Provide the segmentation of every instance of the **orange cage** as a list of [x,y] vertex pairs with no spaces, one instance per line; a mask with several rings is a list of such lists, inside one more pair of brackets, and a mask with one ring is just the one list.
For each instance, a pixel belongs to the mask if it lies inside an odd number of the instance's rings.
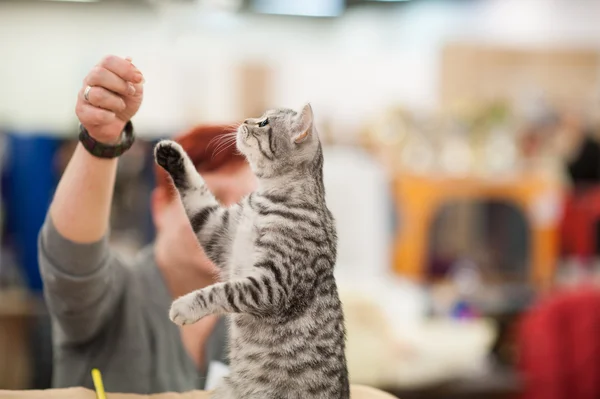
[[428,240],[435,215],[446,202],[460,200],[485,200],[494,199],[510,202],[520,208],[529,223],[531,237],[531,256],[529,262],[530,280],[537,285],[548,283],[552,277],[559,253],[559,245],[560,215],[562,207],[562,193],[559,186],[536,176],[524,176],[508,180],[492,182],[488,180],[476,178],[453,178],[425,176],[397,173],[393,180],[393,191],[397,213],[402,215],[402,222],[397,231],[394,242],[393,266],[395,271],[421,281],[425,276],[425,270]]

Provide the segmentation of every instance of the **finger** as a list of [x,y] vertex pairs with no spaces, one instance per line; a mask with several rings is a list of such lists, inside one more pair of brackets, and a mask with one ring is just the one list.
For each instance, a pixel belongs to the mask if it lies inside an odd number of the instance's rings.
[[107,110],[95,107],[90,104],[86,103],[78,102],[78,105],[76,109],[76,113],[81,124],[88,129],[92,127],[100,126],[112,122],[116,118],[115,113]]
[[135,97],[139,97],[143,95],[144,91],[144,86],[141,82],[140,84],[133,84],[133,87],[135,91],[134,95]]
[[142,73],[139,70],[132,61],[132,57],[128,56],[124,58],[126,59],[125,60],[129,62],[136,70],[136,71]]
[[111,55],[106,57],[98,65],[114,73],[127,82],[138,83],[142,82],[143,78],[142,74],[137,69],[131,62],[125,59],[115,56]]
[[101,66],[95,66],[86,77],[84,81],[86,85],[102,87],[110,91],[123,95],[123,96],[135,94],[135,89],[133,84],[124,80],[116,74]]
[[[141,75],[141,71],[134,65],[136,64],[133,64],[132,59],[131,57],[126,57],[125,59],[131,63],[134,67],[138,73],[139,72]],[[145,83],[145,79],[142,73],[142,82],[140,83]]]
[[[87,102],[93,106],[114,112],[118,112],[122,111],[127,107],[123,99],[114,93],[102,87],[94,86],[88,91]],[[80,93],[81,98],[85,101],[83,89]]]

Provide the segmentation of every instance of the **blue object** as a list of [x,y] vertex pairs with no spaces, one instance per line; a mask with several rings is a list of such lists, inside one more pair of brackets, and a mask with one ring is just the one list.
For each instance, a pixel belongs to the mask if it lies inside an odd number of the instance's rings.
[[37,252],[37,239],[58,180],[57,171],[55,165],[55,155],[62,141],[42,132],[36,134],[28,133],[9,132],[7,136],[7,146],[5,167],[3,179],[3,195],[5,199],[6,225],[6,234],[16,253],[18,263],[23,267],[23,273],[31,290],[39,293],[42,289],[42,283],[38,267]]
[[463,300],[458,300],[454,305],[451,311],[451,317],[454,319],[471,319],[476,317],[476,314],[473,308],[467,302]]

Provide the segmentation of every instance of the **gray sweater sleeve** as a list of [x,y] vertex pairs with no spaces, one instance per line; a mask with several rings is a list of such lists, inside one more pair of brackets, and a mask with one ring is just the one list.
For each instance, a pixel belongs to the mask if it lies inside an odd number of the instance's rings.
[[121,302],[129,274],[128,268],[110,251],[107,237],[103,237],[100,241],[89,244],[75,243],[61,236],[53,225],[51,218],[48,215],[38,237],[38,254],[40,271],[44,285],[44,296],[53,321],[55,343],[62,345],[74,345],[87,343],[100,333]]

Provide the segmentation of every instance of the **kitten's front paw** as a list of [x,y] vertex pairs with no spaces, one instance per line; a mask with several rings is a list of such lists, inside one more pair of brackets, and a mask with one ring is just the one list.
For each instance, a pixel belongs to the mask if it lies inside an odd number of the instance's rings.
[[177,143],[170,140],[161,140],[155,147],[154,155],[157,163],[168,172],[172,174],[175,172],[183,170],[184,156],[184,149]]
[[203,295],[201,293],[193,292],[179,298],[172,303],[169,314],[170,319],[176,324],[180,326],[185,325],[192,324],[196,322],[206,315],[206,310],[200,306],[199,301],[195,298],[199,295]]

